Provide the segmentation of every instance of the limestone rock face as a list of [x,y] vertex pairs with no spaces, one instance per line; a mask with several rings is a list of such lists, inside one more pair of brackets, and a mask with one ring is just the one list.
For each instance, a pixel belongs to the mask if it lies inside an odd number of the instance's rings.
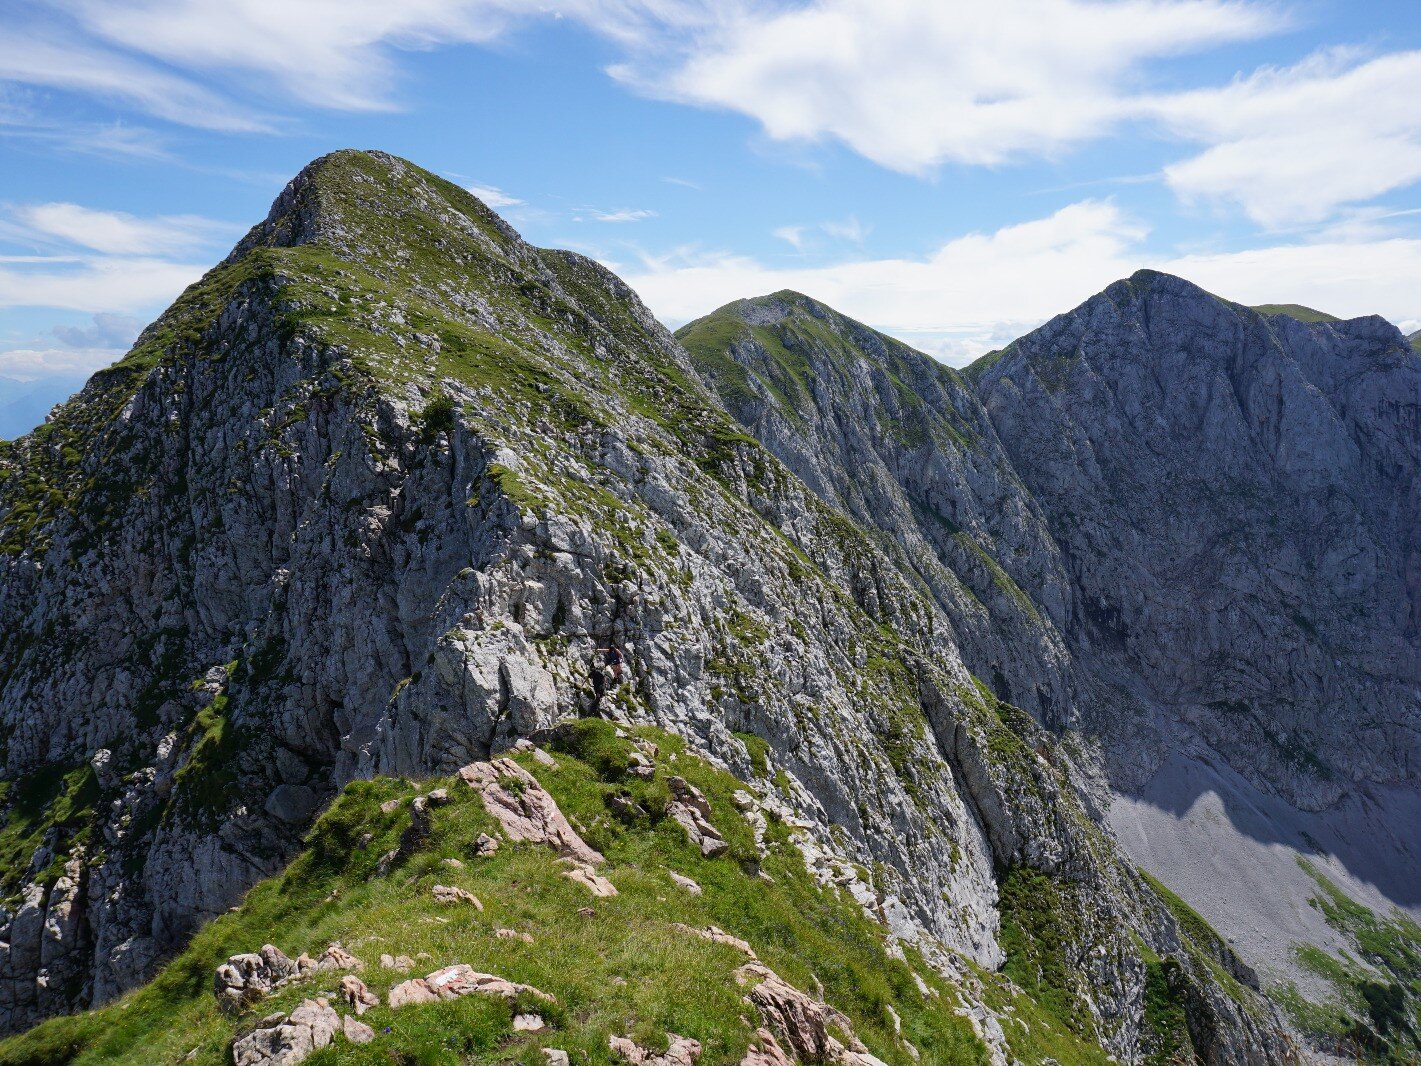
[[912,579],[925,585],[949,619],[954,640],[969,668],[1002,698],[1026,709],[1046,725],[1068,725],[1076,711],[1069,657],[1058,624],[1070,597],[1069,582],[1040,506],[1011,470],[1011,461],[990,418],[968,382],[958,372],[799,293],[783,292],[731,304],[676,331],[700,372],[736,418],[811,489],[864,528],[887,533],[886,549]]
[[[621,281],[585,258],[531,247],[467,192],[382,153],[340,152],[311,164],[279,197],[265,221],[40,432],[0,449],[0,710],[5,778],[50,801],[28,868],[0,873],[16,910],[0,914],[0,1028],[17,1030],[50,1013],[105,1001],[138,982],[255,881],[282,868],[328,797],[362,775],[463,773],[510,839],[550,843],[591,890],[603,892],[598,855],[500,752],[577,714],[660,725],[759,789],[743,806],[762,843],[769,815],[795,827],[809,868],[947,973],[1002,964],[1000,882],[1021,867],[1049,878],[1068,913],[1062,963],[1105,1048],[1127,1062],[1143,1057],[1145,958],[1178,944],[1179,926],[1095,822],[1076,748],[1051,731],[1077,719],[1080,678],[1062,633],[1076,595],[1043,511],[1008,467],[996,426],[961,382],[938,375],[943,410],[905,443],[956,433],[986,449],[928,458],[920,482],[941,530],[868,535],[856,522],[888,501],[794,455],[788,429],[761,446],[700,381],[696,363]],[[1244,1009],[1219,990],[1213,968],[1184,954],[1181,970],[1217,1063],[1290,1061],[1271,1006],[1244,988]],[[391,1006],[486,989],[466,966],[395,985]],[[672,794],[672,814],[710,856],[727,847],[692,788]],[[908,409],[923,380],[847,367],[880,401]],[[894,452],[864,452],[865,468],[918,477]],[[600,648],[624,654],[621,678],[604,676]],[[67,886],[42,875],[57,860],[77,864]],[[45,956],[76,976],[60,988],[46,980]],[[871,443],[871,432],[844,441],[843,459]]]
[[[997,696],[1023,709],[1065,743],[1039,749],[1052,761],[1068,752],[1069,775],[1136,861],[1185,895],[1271,981],[1308,981],[1292,949],[1300,940],[1337,947],[1323,923],[1301,920],[1318,888],[1295,860],[1328,856],[1328,875],[1385,918],[1394,904],[1421,914],[1421,850],[1414,833],[1421,807],[1421,580],[1421,363],[1414,345],[1381,319],[1303,321],[1282,310],[1236,306],[1180,279],[1144,271],[959,373],[795,292],[739,301],[677,331],[698,369],[739,421],[819,495],[883,538],[901,571],[924,584],[948,619],[965,664]],[[955,726],[956,755],[995,853],[1007,863],[1056,870],[1064,857],[1037,834],[1017,835],[1024,796],[990,785],[998,770],[992,751]]]
[[[1143,271],[1017,342],[980,373],[977,390],[1016,471],[1044,512],[1074,593],[1059,621],[1094,699],[1093,730],[1108,739],[1115,777],[1125,789],[1143,785],[1175,744],[1173,723],[1193,734],[1250,782],[1306,811],[1328,809],[1360,785],[1414,783],[1421,758],[1421,486],[1421,363],[1397,330],[1379,318],[1313,323],[1241,309],[1176,278]],[[1166,743],[1129,744],[1114,722],[1145,716]]]

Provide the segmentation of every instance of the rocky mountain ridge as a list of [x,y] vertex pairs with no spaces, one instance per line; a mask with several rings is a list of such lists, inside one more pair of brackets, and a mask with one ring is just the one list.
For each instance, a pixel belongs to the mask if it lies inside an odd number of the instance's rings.
[[[796,848],[884,929],[894,950],[916,950],[953,983],[984,1034],[1001,1012],[973,975],[1000,967],[1060,1025],[1125,1062],[1186,1053],[1214,1063],[1292,1061],[1297,1051],[1249,970],[1193,911],[1133,868],[1102,829],[1100,747],[1078,728],[1092,709],[1070,628],[1078,578],[978,383],[889,344],[805,373],[793,359],[742,383],[712,342],[678,344],[620,281],[588,259],[531,247],[469,194],[389,155],[345,151],[312,163],[278,198],[267,220],[47,425],[0,450],[0,709],[7,787],[0,1016],[9,1030],[135,989],[246,888],[286,866],[318,812],[356,781],[446,774],[580,715],[662,727],[746,782],[798,833]],[[863,387],[864,407],[823,404],[756,421],[725,383],[742,384],[765,402],[807,398],[837,373]],[[817,456],[801,447],[805,423],[851,427],[879,404],[896,412],[886,448],[871,427]],[[625,651],[627,679],[599,690],[599,647]],[[993,1058],[1030,1060],[1025,1048],[987,1039]],[[873,460],[860,478],[842,476],[849,459]]]
[[[1141,272],[959,374],[797,293],[733,303],[677,332],[730,411],[812,488],[900,544],[899,565],[923,575],[957,630],[968,666],[1044,722],[1074,728],[1098,756],[1099,803],[1134,858],[1200,906],[1276,984],[1301,984],[1320,998],[1355,997],[1356,972],[1341,987],[1299,962],[1298,945],[1356,950],[1316,915],[1316,860],[1383,916],[1420,904],[1421,848],[1415,838],[1418,644],[1416,519],[1421,367],[1396,329],[1376,317],[1343,322],[1302,309],[1240,307],[1167,275]],[[1415,977],[1405,965],[1373,975],[1403,990]],[[979,569],[964,563],[964,548],[986,557]],[[971,594],[931,575],[948,570]]]

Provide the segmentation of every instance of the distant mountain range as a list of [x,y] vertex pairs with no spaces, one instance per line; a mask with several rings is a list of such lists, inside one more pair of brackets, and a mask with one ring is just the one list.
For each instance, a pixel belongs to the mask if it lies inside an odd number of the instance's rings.
[[0,376],[0,440],[10,440],[29,432],[42,422],[54,406],[63,402],[82,387],[85,379],[79,375],[53,375],[29,381],[20,381]]

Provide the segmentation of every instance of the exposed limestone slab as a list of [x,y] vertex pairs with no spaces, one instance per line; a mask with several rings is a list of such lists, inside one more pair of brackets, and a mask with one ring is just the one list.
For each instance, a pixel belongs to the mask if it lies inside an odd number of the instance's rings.
[[739,1066],[793,1066],[794,1061],[781,1047],[771,1031],[762,1027],[756,1030],[755,1036],[741,1061]]
[[278,1014],[266,1017],[257,1029],[235,1041],[232,1049],[234,1066],[294,1066],[316,1051],[329,1045],[337,1032],[342,1030],[342,1019],[325,999],[306,999],[288,1015]]
[[[768,1027],[783,1036],[797,1058],[805,1062],[833,1063],[839,1066],[884,1066],[854,1035],[851,1021],[838,1010],[792,986],[763,964],[751,963],[736,969],[736,981],[751,986],[747,997],[758,1009]],[[849,1040],[848,1047],[836,1037],[831,1029],[841,1033]]]
[[414,1004],[453,999],[472,994],[492,995],[511,1000],[521,994],[527,994],[550,1003],[556,1002],[554,997],[532,986],[509,981],[495,975],[478,972],[466,964],[456,964],[436,970],[425,977],[400,983],[389,990],[388,1003],[393,1008]]
[[609,1045],[612,1051],[631,1066],[693,1066],[701,1055],[702,1047],[698,1041],[668,1033],[669,1047],[665,1053],[659,1054],[637,1044],[629,1038],[617,1036],[609,1036]]
[[481,795],[485,807],[498,821],[510,839],[544,844],[565,857],[587,865],[601,865],[605,860],[604,856],[585,842],[569,823],[554,800],[531,775],[510,758],[500,758],[490,762],[472,763],[458,770],[460,778]]
[[711,808],[707,799],[697,788],[678,776],[672,776],[666,780],[674,798],[667,806],[666,813],[683,827],[690,842],[699,848],[706,857],[716,857],[728,851],[729,845],[710,821]]
[[713,943],[726,945],[734,948],[753,960],[758,958],[755,952],[747,942],[713,925],[703,928],[696,928],[679,922],[672,923],[672,927],[680,931],[694,935]]
[[483,904],[475,895],[459,887],[436,884],[432,887],[431,892],[436,902],[444,905],[465,904],[473,906],[477,911],[483,911]]

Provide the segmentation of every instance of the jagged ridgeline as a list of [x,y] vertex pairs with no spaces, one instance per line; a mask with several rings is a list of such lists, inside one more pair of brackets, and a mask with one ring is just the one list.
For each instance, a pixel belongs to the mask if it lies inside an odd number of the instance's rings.
[[[1015,482],[956,510],[948,499],[921,543],[865,529],[864,499],[785,464],[727,411],[679,345],[617,278],[580,255],[532,248],[465,191],[389,155],[343,151],[308,166],[240,245],[46,425],[0,451],[0,703],[6,788],[0,846],[0,1021],[10,1033],[72,1011],[0,1046],[0,1061],[267,1061],[250,1050],[304,1039],[325,1060],[545,1062],[542,1049],[630,1063],[943,1062],[1287,1062],[1297,1053],[1251,973],[1201,918],[1125,863],[1076,788],[1078,747],[1055,738],[1073,714],[1046,569],[1034,588],[981,542],[992,522],[1030,542],[1045,536],[1040,512]],[[457,772],[530,738],[553,750],[554,769],[528,751],[518,757],[606,864],[571,868],[496,821]],[[895,441],[930,443],[980,474],[993,427],[966,403],[928,419],[915,397],[935,386],[954,404],[964,386],[948,371],[931,382],[894,369]],[[216,965],[270,943],[292,966],[291,980],[218,1008]],[[479,973],[549,994],[398,995],[378,955],[401,956],[429,988],[473,989]],[[753,951],[823,1029],[823,1039],[790,1032],[745,951]],[[378,1026],[347,1025],[361,1001],[324,962],[360,955]],[[231,964],[252,979],[285,971],[270,953]],[[1039,662],[1022,666],[1006,654],[1016,632]],[[599,669],[609,646],[627,660],[620,679]],[[506,788],[527,803],[533,777]],[[791,363],[776,388],[798,388]]]
[[1298,305],[1240,306],[1171,276],[1144,270],[959,373],[796,292],[734,302],[676,332],[702,376],[741,423],[822,498],[853,518],[946,614],[965,665],[995,691],[1061,733],[1130,857],[1199,906],[1266,982],[1308,1040],[1340,1056],[1414,1057],[1420,1028],[1421,797],[1413,769],[1421,762],[1421,601],[1415,579],[1421,529],[1421,362],[1396,328],[1374,315],[1347,321]]

